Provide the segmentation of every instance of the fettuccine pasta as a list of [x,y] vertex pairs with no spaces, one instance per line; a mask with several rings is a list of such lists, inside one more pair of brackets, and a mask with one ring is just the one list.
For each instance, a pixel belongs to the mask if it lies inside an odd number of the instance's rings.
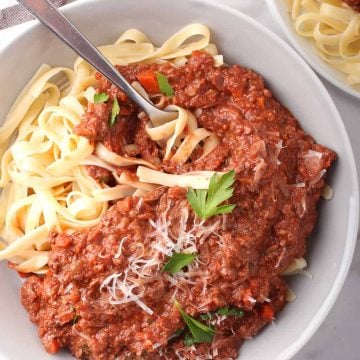
[[[111,151],[103,143],[92,143],[87,138],[74,134],[74,129],[80,122],[90,103],[94,101],[97,84],[94,69],[82,59],[78,57],[73,69],[62,67],[52,68],[47,65],[42,65],[19,96],[0,129],[0,148],[2,152],[0,184],[2,188],[0,218],[1,236],[4,240],[0,248],[0,259],[10,259],[16,270],[23,272],[33,272],[41,274],[46,272],[50,245],[47,238],[51,231],[70,232],[87,228],[97,224],[111,202],[132,195],[142,195],[162,185],[167,185],[170,180],[164,179],[164,184],[150,177],[157,176],[156,165],[143,159],[129,156],[121,156]],[[210,44],[210,31],[205,25],[193,24],[183,28],[158,48],[153,45],[146,35],[135,29],[128,30],[112,45],[100,46],[100,50],[114,65],[126,65],[132,63],[155,63],[170,62],[175,66],[183,65],[194,50],[204,50],[213,56],[217,65],[222,65],[222,56],[218,54],[215,45]],[[187,161],[196,147],[203,147],[203,157],[219,144],[217,137],[208,130],[198,127],[196,117],[187,110],[170,104],[169,109],[179,112],[175,120],[165,123],[153,119],[147,124],[146,131],[150,139],[157,141],[164,154],[163,159],[182,164]],[[112,187],[96,182],[86,171],[86,165],[94,165],[111,171],[118,185]],[[125,171],[119,175],[116,169],[128,166],[140,166],[153,172],[146,172],[145,181],[128,176]],[[149,97],[140,85],[135,83],[134,87],[144,96]],[[198,175],[204,184],[209,178],[209,173]],[[188,177],[178,176],[178,182],[183,183]],[[176,185],[173,178],[170,183]]]
[[339,0],[289,0],[289,7],[295,26],[296,32],[303,37],[310,38],[313,42],[321,58],[332,66],[346,75],[346,81],[356,89],[360,91],[360,13],[358,13]]

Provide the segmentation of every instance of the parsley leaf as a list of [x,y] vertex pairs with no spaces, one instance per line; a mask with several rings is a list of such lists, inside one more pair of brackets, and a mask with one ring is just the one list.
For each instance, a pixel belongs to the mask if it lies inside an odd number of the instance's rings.
[[72,305],[70,305],[70,311],[75,313],[73,317],[72,324],[73,325],[74,325],[79,321],[80,317],[80,315],[76,314],[76,310],[74,306]]
[[170,84],[169,84],[168,80],[166,76],[158,72],[156,74],[157,81],[159,86],[160,92],[169,97],[174,95],[174,91]]
[[184,267],[190,264],[198,255],[196,254],[192,254],[174,253],[167,263],[166,263],[162,269],[163,272],[169,272],[173,274],[179,271]]
[[211,320],[212,318],[212,314],[213,313],[209,312],[205,314],[200,314],[200,318],[203,320],[208,321],[206,320]]
[[185,346],[191,346],[197,343],[197,342],[194,337],[193,337],[188,333],[186,333],[184,337],[184,342]]
[[112,127],[116,122],[116,118],[117,116],[120,112],[120,107],[116,96],[115,95],[114,100],[111,115],[110,123],[110,127]]
[[215,334],[215,330],[211,327],[209,327],[203,324],[189,316],[181,307],[177,300],[175,300],[175,305],[180,313],[183,319],[190,331],[193,337],[194,341],[194,343],[211,343]]
[[184,332],[185,328],[182,328],[177,330],[168,338],[168,342],[169,341],[178,337]]
[[109,95],[103,92],[99,93],[94,94],[94,102],[95,104],[102,103],[106,102],[109,98]]
[[243,310],[240,309],[235,307],[221,307],[223,308],[219,308],[216,312],[220,315],[230,316],[237,317],[241,317],[244,315]]
[[226,200],[232,197],[234,188],[232,186],[235,181],[235,171],[233,170],[221,176],[216,173],[211,177],[208,190],[196,190],[189,188],[186,196],[191,206],[197,215],[205,220],[215,215],[230,213],[236,206],[234,204],[217,206]]

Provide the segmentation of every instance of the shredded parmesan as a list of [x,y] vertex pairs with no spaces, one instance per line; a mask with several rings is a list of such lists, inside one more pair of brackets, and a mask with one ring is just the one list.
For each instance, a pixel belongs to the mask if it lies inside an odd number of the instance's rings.
[[279,267],[281,262],[284,257],[286,250],[286,248],[284,247],[281,253],[275,266],[275,268],[278,268]]
[[312,150],[309,150],[308,153],[302,156],[304,158],[308,158],[315,157],[319,159],[321,159],[323,155],[322,153]]
[[115,259],[119,258],[121,256],[122,252],[123,243],[126,242],[124,241],[128,239],[128,237],[126,236],[122,238],[120,242],[119,247],[117,252],[114,256]]
[[322,169],[309,183],[309,186],[312,187],[325,175],[326,171],[326,169]]
[[[99,290],[102,292],[106,291],[109,295],[109,303],[113,305],[119,305],[134,302],[147,313],[151,315],[153,314],[153,310],[148,307],[141,299],[144,295],[145,289],[145,284],[154,280],[159,269],[160,263],[156,257],[146,258],[138,257],[135,253],[128,258],[128,267],[122,272],[109,275],[102,283]],[[129,237],[124,237],[120,243],[118,253],[113,257],[117,258],[121,255],[123,244]]]
[[307,210],[306,194],[305,196],[305,193],[301,200],[302,212],[300,216],[300,218],[302,218]]
[[217,325],[217,326],[221,324],[223,321],[227,319],[227,316],[225,315],[220,315],[216,313],[213,313],[214,317],[210,322],[210,324],[214,326]]
[[[119,305],[134,302],[141,308],[150,315],[153,315],[153,310],[148,307],[145,303],[140,300],[144,293],[143,287],[139,283],[136,279],[128,276],[128,269],[123,273],[118,273],[112,274],[105,279],[102,283],[100,287],[100,291],[106,290],[110,294],[110,298],[109,303],[113,305]],[[135,295],[134,291],[140,289],[140,293],[136,294]],[[118,296],[119,292],[123,295],[120,297]]]
[[64,294],[66,294],[70,293],[70,292],[73,288],[73,284],[71,283],[70,282],[64,290]]
[[141,209],[143,202],[143,197],[140,197],[136,206],[136,210],[139,211]]
[[251,304],[255,304],[256,303],[256,299],[255,299],[251,296],[247,296],[247,298],[246,298]]
[[285,147],[281,145],[283,145],[283,140],[280,139],[276,145],[275,144],[276,149],[274,154],[275,160],[275,162],[277,166],[281,165],[281,161],[278,158],[281,151],[281,150]]
[[299,188],[304,188],[305,187],[305,183],[303,182],[299,183],[296,183],[291,186],[293,186]]
[[253,181],[255,185],[257,185],[261,179],[261,178],[263,174],[264,170],[266,167],[267,166],[263,158],[261,158],[259,163],[257,164],[256,165],[253,170],[254,170],[254,179]]

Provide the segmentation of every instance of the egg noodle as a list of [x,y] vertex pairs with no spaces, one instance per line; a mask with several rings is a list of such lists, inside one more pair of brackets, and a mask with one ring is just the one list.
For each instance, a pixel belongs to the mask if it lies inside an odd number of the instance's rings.
[[[194,188],[207,187],[212,172],[189,173],[181,176],[161,173],[153,164],[141,159],[121,156],[110,151],[101,143],[93,144],[84,137],[76,135],[72,129],[80,123],[89,103],[93,102],[97,84],[94,69],[80,57],[75,62],[74,69],[42,65],[18,97],[0,130],[0,146],[2,153],[0,185],[2,189],[1,198],[0,223],[2,240],[0,258],[11,260],[17,271],[41,273],[46,272],[50,246],[47,237],[51,230],[70,232],[83,229],[96,225],[109,206],[109,202],[131,195],[142,195],[161,185],[191,184]],[[183,65],[194,50],[204,50],[213,55],[216,65],[222,65],[222,56],[218,54],[215,45],[211,44],[209,28],[200,24],[193,24],[185,27],[171,37],[159,48],[155,47],[144,33],[134,29],[126,30],[113,45],[100,46],[100,50],[113,64],[122,65],[133,63],[158,63],[169,61],[175,66]],[[149,137],[163,147],[164,159],[179,163],[186,163],[195,147],[203,146],[203,157],[219,144],[217,136],[198,126],[196,117],[188,111],[171,104],[168,109],[178,111],[177,119],[165,123],[153,118],[146,128]],[[118,184],[114,187],[99,184],[87,174],[86,165],[95,165],[111,170]],[[119,175],[116,170],[119,166],[142,165],[139,169],[142,178],[138,180],[123,173]],[[144,96],[149,97],[137,82],[132,85]],[[185,127],[191,131],[184,132]]]
[[312,39],[321,58],[332,66],[346,75],[347,82],[359,91],[360,89],[360,13],[358,13],[339,0],[288,0],[290,12],[295,24],[295,29],[299,35]]

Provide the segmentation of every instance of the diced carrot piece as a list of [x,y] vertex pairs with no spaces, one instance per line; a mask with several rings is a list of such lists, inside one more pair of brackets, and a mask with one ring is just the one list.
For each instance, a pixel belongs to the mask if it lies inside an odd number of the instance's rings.
[[265,101],[264,97],[259,97],[258,99],[257,97],[257,102],[258,106],[262,108],[263,109],[265,109]]
[[61,347],[60,343],[55,339],[53,339],[45,343],[45,348],[48,353],[53,354],[59,351]]
[[260,313],[262,318],[267,321],[271,321],[274,320],[274,312],[271,306],[267,304],[266,304],[261,307],[261,311]]
[[160,92],[158,83],[155,72],[151,69],[148,69],[138,74],[137,77],[142,86],[144,87],[147,92],[153,94],[158,93]]

